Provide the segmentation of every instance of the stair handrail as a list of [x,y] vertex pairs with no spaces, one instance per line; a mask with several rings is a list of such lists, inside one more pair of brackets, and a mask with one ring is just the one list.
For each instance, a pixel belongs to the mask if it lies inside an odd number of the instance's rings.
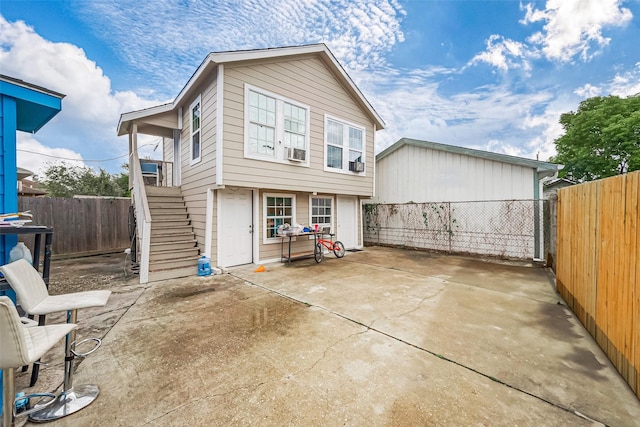
[[141,284],[148,283],[149,277],[150,240],[151,232],[151,224],[152,220],[146,193],[146,191],[136,147],[130,152],[129,161],[130,169],[133,179],[133,187],[131,192],[138,225],[138,231],[140,239],[140,254],[139,279]]

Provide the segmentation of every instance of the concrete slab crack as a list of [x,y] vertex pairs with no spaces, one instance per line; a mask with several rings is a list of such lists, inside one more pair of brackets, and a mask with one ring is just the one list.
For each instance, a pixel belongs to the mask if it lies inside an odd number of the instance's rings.
[[[575,410],[505,382],[490,375],[433,351],[410,342],[373,327],[374,323],[383,317],[378,318],[367,324],[327,308],[296,299],[296,298],[278,291],[229,273],[248,284],[268,291],[298,303],[301,303],[327,312],[357,325],[364,326],[365,330],[350,336],[352,336],[372,331],[411,347],[418,350],[429,354],[449,363],[451,363],[506,387],[527,395],[531,397],[593,423],[606,426],[606,424],[591,418]],[[321,360],[325,357],[330,348],[350,337],[346,337],[326,348],[322,357],[318,360],[309,368],[299,371],[300,372],[313,368]],[[418,309],[422,302],[438,294],[425,297],[411,310],[396,317],[400,317]],[[438,293],[445,289],[443,287]]]
[[369,331],[369,328],[366,328],[365,330],[354,333],[344,337],[327,346],[323,352],[323,355],[315,361],[309,366],[305,368],[296,371],[291,375],[297,375],[303,372],[313,370],[316,366],[316,365],[326,358],[327,354],[332,348],[341,343],[355,336],[363,334]]
[[436,297],[446,289],[443,287],[433,294],[432,295],[428,295],[424,297],[417,303],[415,307],[411,309],[401,313],[391,316],[384,315],[377,318],[371,321],[368,325],[368,327],[372,328],[374,324],[381,319],[398,318],[405,316],[419,309],[424,302],[429,299]]

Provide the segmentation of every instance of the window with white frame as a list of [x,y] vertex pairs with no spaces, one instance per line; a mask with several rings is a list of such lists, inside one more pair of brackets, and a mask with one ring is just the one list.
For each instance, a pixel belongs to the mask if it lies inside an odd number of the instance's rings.
[[[271,161],[308,165],[309,131],[309,123],[310,111],[309,107],[283,97],[249,85],[245,85],[245,97],[247,101],[245,107],[245,157]],[[295,153],[288,149],[297,149]]]
[[358,170],[358,163],[362,169],[365,159],[365,130],[361,127],[329,116],[325,116],[325,170],[336,171],[355,172],[364,174],[364,170]]
[[194,164],[200,161],[201,157],[201,97],[200,96],[190,105],[190,142],[191,140],[190,148],[191,154],[189,163]]
[[333,231],[332,222],[333,224],[333,198],[325,196],[311,196],[310,201],[310,226],[317,224],[319,229],[327,228],[331,231]]
[[285,194],[269,194],[265,193],[263,198],[264,236],[265,242],[274,241],[280,241],[276,236],[278,232],[278,227],[285,224],[293,225],[295,218],[295,195]]
[[276,102],[274,98],[265,95],[254,91],[250,91],[249,100],[249,151],[255,154],[275,157],[275,136],[276,114]]

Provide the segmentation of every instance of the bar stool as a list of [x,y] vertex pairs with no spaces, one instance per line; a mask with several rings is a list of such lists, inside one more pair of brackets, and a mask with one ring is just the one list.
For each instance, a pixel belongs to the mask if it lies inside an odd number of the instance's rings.
[[[67,311],[67,324],[74,324],[77,320],[77,310],[81,308],[100,307],[105,305],[112,291],[104,290],[80,292],[53,296],[49,295],[45,282],[35,269],[26,261],[22,259],[0,267],[7,281],[16,293],[18,302],[26,313],[33,315],[46,315],[56,312]],[[65,346],[65,368],[63,389],[52,404],[48,407],[30,414],[29,420],[36,422],[44,422],[58,419],[76,412],[92,403],[97,397],[99,393],[98,385],[73,385],[73,362],[75,357],[85,357],[97,350],[101,344],[101,340],[97,338],[89,338],[76,343],[76,331],[72,330],[67,334]],[[89,341],[95,341],[95,347],[86,353],[79,353],[75,351],[75,347]]]
[[[16,415],[22,416],[37,412],[54,403],[56,395],[49,393],[36,393],[15,399],[15,369],[32,363],[36,361],[72,330],[76,328],[75,324],[69,324],[27,327],[22,323],[17,310],[11,299],[5,296],[0,296],[0,367],[3,373],[3,386],[4,392],[3,401],[2,426],[7,427],[13,426]],[[16,404],[20,400],[33,397],[50,398],[47,402],[43,404],[18,414]]]

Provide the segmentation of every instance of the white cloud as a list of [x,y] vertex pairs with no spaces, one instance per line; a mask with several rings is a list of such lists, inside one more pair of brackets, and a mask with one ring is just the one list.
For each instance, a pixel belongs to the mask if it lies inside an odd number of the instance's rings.
[[[99,159],[108,158],[127,153],[128,146],[125,140],[116,138],[116,126],[121,112],[135,110],[155,105],[159,102],[144,100],[132,92],[112,92],[110,80],[96,64],[87,58],[83,50],[69,43],[54,43],[44,39],[23,22],[9,22],[0,15],[0,66],[2,73],[65,94],[62,104],[62,111],[33,138],[20,137],[21,144],[37,142],[40,146],[34,151],[56,153],[64,157],[81,158],[80,151],[88,158]],[[22,152],[19,160],[30,165],[25,167],[40,170],[47,158]],[[127,160],[126,156],[121,162],[101,165],[106,168],[119,171],[119,165]],[[53,148],[65,145],[65,149]]]
[[608,85],[608,92],[614,95],[625,97],[635,95],[640,95],[640,62],[635,64],[635,69],[629,71],[621,74],[617,74]]
[[601,91],[602,90],[598,87],[588,83],[585,85],[574,90],[574,93],[583,98],[588,98],[600,95]]
[[550,136],[535,139],[559,120],[559,115],[546,117],[549,121],[531,121],[532,111],[543,111],[546,104],[553,100],[552,94],[546,91],[527,94],[515,94],[506,86],[484,86],[468,92],[444,97],[440,92],[440,77],[434,76],[430,70],[391,76],[389,72],[369,72],[367,79],[359,83],[364,91],[372,94],[370,100],[389,127],[376,134],[376,153],[381,151],[402,137],[406,137],[485,150],[492,149],[500,152],[534,158],[539,151],[540,158],[546,160],[549,149],[546,144],[554,139]]
[[[171,0],[137,1],[135,7],[125,9],[119,2],[82,2],[77,9],[84,20],[92,24],[99,21],[101,25],[90,25],[99,37],[109,43],[135,73],[153,76],[145,82],[174,96],[208,52],[217,51],[273,47],[325,42],[345,67],[354,70],[383,64],[385,54],[405,38],[399,24],[405,12],[396,0],[284,0],[273,3],[257,0],[234,2],[178,2]],[[172,66],[167,66],[167,58],[171,58]]]
[[520,68],[528,72],[532,69],[527,57],[536,57],[536,50],[531,50],[523,43],[503,37],[499,35],[492,35],[486,42],[486,50],[474,56],[466,66],[474,65],[480,62],[484,62],[505,72],[515,68]]
[[34,135],[21,132],[17,132],[17,166],[27,169],[40,177],[44,177],[44,172],[50,164],[59,164],[63,162],[77,166],[86,166],[82,160],[82,156],[72,150],[65,148],[53,148],[45,146],[36,139]]
[[573,93],[584,99],[596,96],[601,96],[614,95],[622,97],[626,97],[640,94],[640,62],[635,64],[635,68],[622,73],[618,73],[611,79],[596,86],[588,83],[583,86],[576,89]]
[[536,46],[540,46],[543,53],[547,59],[556,61],[565,62],[572,61],[577,54],[584,62],[588,60],[611,41],[603,35],[603,28],[608,27],[624,26],[631,20],[632,14],[630,10],[621,6],[622,0],[548,0],[544,9],[537,9],[530,3],[524,6],[526,14],[521,23],[526,24],[540,22],[545,22],[543,30],[535,33],[529,37],[528,42]]
[[552,156],[557,154],[554,141],[564,133],[564,129],[560,123],[560,118],[561,114],[566,113],[574,109],[577,104],[577,100],[573,98],[561,98],[553,100],[546,105],[541,113],[529,113],[524,121],[523,125],[525,130],[537,130],[537,132],[531,133],[529,140],[524,141],[525,151],[536,154],[540,161],[546,161]]

